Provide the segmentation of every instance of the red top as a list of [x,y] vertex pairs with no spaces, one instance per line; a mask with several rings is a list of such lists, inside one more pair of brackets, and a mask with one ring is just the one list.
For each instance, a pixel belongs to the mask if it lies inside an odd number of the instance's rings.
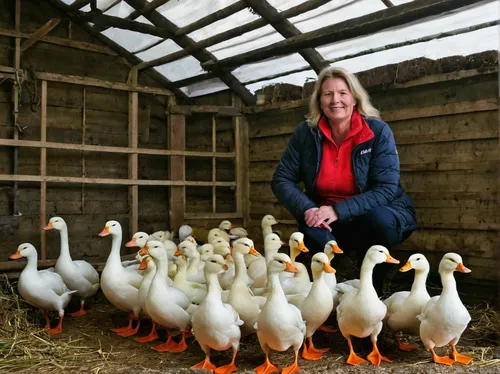
[[354,147],[372,138],[374,134],[356,108],[353,112],[351,120],[351,129],[339,147],[333,140],[331,130],[327,120],[324,116],[319,121],[318,126],[323,135],[323,154],[315,188],[319,199],[319,205],[331,205],[342,200],[346,199],[359,193],[356,183],[351,161],[351,153]]

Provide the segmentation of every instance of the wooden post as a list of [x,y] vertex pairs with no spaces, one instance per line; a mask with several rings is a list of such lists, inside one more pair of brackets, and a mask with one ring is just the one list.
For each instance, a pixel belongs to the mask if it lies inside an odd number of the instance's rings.
[[[129,131],[128,135],[129,143],[129,147],[133,149],[138,149],[138,92],[131,92],[129,95]],[[129,215],[129,235],[132,235],[138,231],[138,185],[134,184],[129,187],[129,206],[130,210]],[[133,153],[129,155],[129,168],[128,173],[129,179],[138,180],[138,153]],[[138,79],[138,70],[133,68],[130,73],[131,84],[136,86]]]
[[[46,176],[46,148],[43,146],[46,141],[47,112],[47,81],[41,81],[41,132],[40,137],[42,145],[40,149],[40,175],[42,178]],[[42,180],[40,184],[40,222],[41,242],[41,260],[46,260],[46,238],[45,231],[41,229],[43,227],[47,224],[46,203],[46,182]]]
[[[170,207],[170,229],[177,231],[182,224],[184,219],[185,205],[185,186],[170,186],[170,197],[169,201]],[[185,116],[182,114],[169,114],[169,137],[168,141],[170,150],[185,150]],[[170,156],[169,161],[169,179],[173,181],[185,181],[185,156]],[[171,96],[169,99],[169,106],[175,105],[175,97]]]
[[[235,160],[236,178],[236,200],[237,212],[243,217],[243,226],[247,227],[250,221],[249,210],[249,158],[248,123],[244,117],[240,116],[236,116],[232,118],[235,131],[235,150],[236,156]],[[242,107],[242,102],[234,93],[232,96],[232,102],[233,106],[240,108]]]
[[[87,88],[83,87],[82,110],[82,145],[85,145],[86,141],[85,142],[86,136],[86,89]],[[83,182],[81,193],[81,210],[82,214],[85,214],[85,185]],[[82,177],[85,178],[86,176],[86,161],[84,152],[82,152]]]
[[[12,91],[13,109],[13,139],[18,141],[19,137],[18,117],[19,107],[19,86],[16,78],[16,82],[13,85]],[[20,36],[16,36],[15,41],[14,61],[15,77],[20,73],[21,40]],[[21,4],[20,0],[16,0],[15,7],[15,30],[17,35],[20,35],[21,17]],[[13,188],[14,192],[13,203],[13,215],[19,215],[18,204],[18,184],[16,181]],[[19,148],[15,147],[14,150],[14,174],[18,173],[18,168]]]
[[[212,212],[216,214],[216,187],[215,183],[217,178],[216,177],[216,158],[214,155],[212,158],[212,180],[213,184],[212,191]],[[215,115],[212,115],[212,152],[216,153],[216,119]]]

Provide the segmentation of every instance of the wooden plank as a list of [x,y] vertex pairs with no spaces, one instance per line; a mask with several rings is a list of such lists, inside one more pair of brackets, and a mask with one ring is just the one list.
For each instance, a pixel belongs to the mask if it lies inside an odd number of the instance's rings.
[[[129,95],[129,106],[128,141],[128,147],[135,151],[138,147],[138,92],[131,92]],[[132,235],[138,231],[138,200],[139,196],[138,185],[129,186],[129,205],[130,209],[129,216],[129,233]],[[128,157],[128,178],[134,180],[138,179],[138,153],[131,153]],[[138,79],[138,73],[137,69],[132,68],[130,73],[131,83],[133,86],[137,85]]]
[[[41,81],[41,124],[40,128],[41,132],[40,137],[42,144],[46,142],[47,122],[47,81]],[[44,227],[47,223],[46,204],[47,199],[46,182],[42,181],[40,184],[40,227]],[[47,161],[47,152],[46,148],[40,148],[40,177],[46,177]],[[41,260],[45,260],[47,257],[46,236],[44,230],[40,230],[41,249]]]
[[[186,194],[185,187],[171,187],[169,204],[170,210],[170,228],[176,230],[183,224],[186,204],[185,203]],[[169,134],[168,138],[170,150],[185,150],[185,142],[186,138],[185,125],[185,116],[180,114],[170,114],[168,126],[169,126]],[[176,181],[184,181],[186,172],[185,167],[186,162],[184,156],[171,156],[169,159],[169,179]],[[175,98],[171,97],[169,100],[169,105],[175,105]],[[212,187],[214,182],[209,182]]]
[[[212,115],[212,152],[216,153],[217,141],[217,137],[216,120],[214,115]],[[217,200],[216,199],[216,188],[215,183],[212,188],[212,213],[216,213]],[[213,157],[212,160],[212,182],[216,182],[217,177],[216,166],[217,162],[215,157]]]
[[[167,150],[143,148],[131,149],[127,147],[103,146],[77,144],[73,144],[54,142],[46,142],[44,146],[49,149],[71,150],[76,151],[128,154],[134,153],[146,155],[173,156],[204,157],[231,158],[236,158],[235,152],[218,152],[214,153],[209,151],[204,152],[194,151]],[[43,147],[41,141],[18,140],[6,139],[0,138],[0,145],[7,146],[37,148]]]
[[60,18],[52,18],[40,28],[33,33],[30,38],[24,41],[21,46],[21,53],[25,52],[28,49],[45,36],[56,27],[57,27],[60,22]]
[[[86,87],[82,87],[82,109],[81,107],[82,114],[82,145],[85,145],[86,135],[86,109],[87,105],[86,96]],[[82,184],[81,189],[81,208],[82,214],[85,214],[85,184]],[[83,152],[82,157],[82,177],[86,177],[86,162],[85,155]]]
[[[19,139],[19,130],[18,123],[19,125],[20,88],[17,82],[12,87],[11,94],[12,92],[13,110],[13,138],[15,142]],[[15,39],[14,62],[14,66],[16,73],[20,71],[21,57],[21,47],[20,49],[21,40],[18,36]],[[21,22],[21,0],[15,0],[15,28],[16,32],[20,32]],[[19,194],[17,181],[15,181],[13,188],[13,215],[20,215],[18,207],[18,201],[19,203],[18,194]],[[14,166],[13,164],[14,174],[18,174],[19,164],[19,150],[16,146],[14,149]]]
[[69,75],[63,75],[54,73],[38,72],[36,74],[37,79],[57,82],[74,84],[97,87],[100,87],[125,91],[145,93],[169,96],[174,96],[173,92],[168,89],[136,85],[131,85],[124,83],[106,81],[94,78]]
[[174,105],[168,108],[168,112],[172,114],[182,114],[188,116],[194,113],[216,113],[219,117],[226,116],[230,117],[242,115],[240,108],[236,108],[232,106],[227,106],[205,105]]
[[[114,56],[119,55],[107,46],[104,46],[91,43],[67,39],[65,38],[50,36],[43,36],[39,41],[50,44],[59,45],[72,48]],[[17,32],[14,30],[0,29],[0,36],[19,37],[19,38],[28,39],[32,38],[33,34],[30,34],[21,32]]]
[[[236,201],[237,211],[242,215],[244,227],[246,227],[250,220],[250,203],[249,198],[250,194],[249,189],[249,170],[250,166],[249,157],[249,141],[248,134],[250,129],[245,117],[233,117],[233,123],[235,134],[235,148],[237,156],[235,164],[236,170],[236,179],[237,183],[236,196]],[[242,102],[234,95],[232,95],[232,105],[239,108],[242,108]]]
[[216,214],[211,213],[207,214],[208,213],[191,213],[187,212],[185,213],[184,214],[184,219],[187,220],[200,220],[215,219],[220,220],[236,218],[242,218],[242,216],[238,213],[214,213]]
[[386,9],[327,26],[263,47],[244,53],[217,61],[213,60],[202,63],[202,67],[206,70],[216,70],[224,68],[234,68],[244,64],[248,64],[274,57],[290,54],[305,48],[314,48],[319,46],[374,33],[390,28],[399,26],[454,10],[476,3],[482,0],[418,0],[398,6]]
[[[121,185],[158,186],[191,186],[212,187],[214,182],[196,181],[166,180],[135,180],[112,178],[66,177],[64,176],[46,176],[44,177],[36,175],[20,175],[0,174],[0,181],[35,182],[66,183],[76,183]],[[236,182],[216,182],[216,186],[223,187],[236,187]]]

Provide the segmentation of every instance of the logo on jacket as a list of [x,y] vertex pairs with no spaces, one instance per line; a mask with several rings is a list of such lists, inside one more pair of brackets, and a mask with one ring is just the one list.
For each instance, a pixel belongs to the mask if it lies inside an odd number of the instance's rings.
[[371,153],[372,149],[373,148],[367,148],[369,149],[365,149],[360,151],[360,155],[365,155],[363,154]]

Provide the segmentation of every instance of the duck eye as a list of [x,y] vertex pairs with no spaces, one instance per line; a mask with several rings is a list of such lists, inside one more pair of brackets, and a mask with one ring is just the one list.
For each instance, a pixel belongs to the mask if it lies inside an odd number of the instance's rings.
[[418,261],[422,258],[417,258],[416,261]]
[[381,253],[383,253],[383,251],[381,250],[378,251]]
[[23,247],[22,249],[25,250],[23,249],[27,249],[27,247]]

